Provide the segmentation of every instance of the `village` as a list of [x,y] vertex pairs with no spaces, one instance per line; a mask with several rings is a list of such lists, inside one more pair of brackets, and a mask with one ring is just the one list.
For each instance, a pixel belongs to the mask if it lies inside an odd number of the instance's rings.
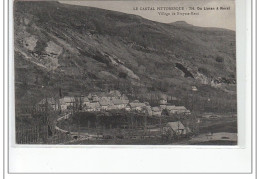
[[[34,105],[21,113],[18,110],[18,119],[31,123],[31,126],[19,126],[16,133],[17,137],[17,143],[27,143],[68,144],[158,144],[191,143],[209,142],[216,140],[222,143],[236,141],[232,133],[218,133],[218,126],[221,121],[232,125],[236,125],[233,121],[234,115],[228,116],[211,113],[197,113],[193,109],[191,104],[187,109],[178,98],[161,93],[152,99],[148,99],[141,98],[136,95],[126,94],[118,90],[110,90],[95,92],[83,93],[64,93],[60,92],[53,96],[45,96]],[[194,86],[192,86],[192,91],[199,90]],[[216,128],[208,127],[216,124]],[[234,131],[232,127],[226,131]],[[212,134],[215,130],[217,133]]]
[[162,97],[159,101],[159,106],[152,106],[147,102],[141,102],[138,100],[134,100],[130,101],[126,95],[121,93],[117,90],[112,90],[107,93],[103,92],[91,93],[86,96],[65,96],[59,99],[49,98],[45,98],[40,101],[37,105],[37,111],[45,110],[46,104],[47,103],[51,109],[55,111],[59,111],[63,113],[66,113],[77,107],[81,111],[93,112],[102,111],[121,110],[138,112],[139,113],[145,113],[149,116],[162,116],[164,111],[170,115],[177,114],[184,114],[188,115],[192,113],[184,106],[176,106],[167,102],[167,97]]
[[[236,142],[235,129],[234,127],[235,123],[233,119],[237,117],[232,114],[224,115],[213,113],[198,113],[190,108],[192,105],[187,109],[184,105],[180,105],[177,98],[173,96],[161,95],[150,101],[123,93],[118,90],[110,90],[103,92],[91,92],[84,95],[77,93],[77,95],[65,93],[66,95],[59,94],[59,97],[45,97],[27,110],[23,110],[18,116],[19,120],[26,121],[32,125],[28,126],[19,126],[16,131],[17,143],[23,144],[27,143],[42,144],[127,144],[163,144],[186,144],[209,143],[213,141],[219,141],[220,144],[225,143],[232,143]],[[225,130],[219,130],[222,126],[223,122],[231,126]],[[192,87],[193,91],[198,89],[196,87]],[[214,128],[209,126],[216,126]]]
[[[162,137],[171,138],[178,136],[178,140],[181,137],[185,137],[192,132],[187,123],[188,122],[183,123],[183,120],[189,120],[192,112],[184,106],[175,105],[169,102],[166,95],[162,95],[157,102],[158,105],[151,105],[146,101],[140,101],[136,99],[130,99],[124,94],[117,90],[111,90],[108,92],[98,92],[90,93],[86,96],[82,95],[74,96],[65,96],[58,98],[51,97],[40,100],[35,107],[35,110],[39,113],[56,113],[58,118],[48,122],[49,126],[48,133],[64,135],[75,141],[86,139],[94,141],[108,139],[137,140],[147,138],[155,138],[161,140]],[[182,121],[175,117],[182,115]]]
[[[232,133],[218,133],[218,127],[220,122],[235,124],[233,121],[234,116],[231,114],[226,116],[212,113],[197,113],[192,108],[191,104],[188,109],[175,97],[163,94],[157,95],[154,99],[146,100],[135,95],[124,94],[118,90],[106,90],[108,91],[91,92],[83,94],[79,93],[71,94],[65,93],[65,95],[61,92],[53,97],[44,97],[28,110],[23,110],[18,119],[30,122],[32,127],[27,126],[17,128],[17,143],[32,143],[63,144],[154,144],[179,144],[209,142],[216,140],[222,143],[236,141]],[[194,86],[192,86],[192,91],[199,90]],[[208,126],[217,124],[215,129]],[[228,131],[234,131],[231,127]],[[212,131],[217,131],[213,135]]]

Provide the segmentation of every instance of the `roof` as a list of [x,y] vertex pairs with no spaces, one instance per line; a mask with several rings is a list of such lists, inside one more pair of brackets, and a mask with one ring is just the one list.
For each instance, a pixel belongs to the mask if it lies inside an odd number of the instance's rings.
[[170,110],[174,110],[176,106],[174,105],[170,106],[166,106],[166,109]]
[[125,99],[126,100],[122,100],[123,104],[128,104],[129,102],[129,100]]
[[130,103],[140,103],[139,100],[135,100]]
[[112,110],[116,110],[118,108],[116,106],[112,105],[107,107],[109,108],[107,109]]
[[107,93],[103,92],[96,92],[92,94],[92,97],[97,97],[95,96],[99,97],[99,98],[108,96]]
[[103,96],[99,99],[104,100],[110,100],[112,98],[109,96]]
[[170,97],[170,100],[178,100],[178,98],[174,97]]
[[116,105],[118,105],[123,104],[122,100],[118,99],[112,99],[112,103]]
[[179,121],[175,121],[177,122],[169,122],[166,124],[170,127],[172,127],[170,128],[174,131],[181,130],[179,129],[184,130],[185,129],[184,125]]
[[116,105],[124,104],[128,104],[129,102],[129,100],[116,99],[112,99],[112,103]]
[[180,110],[187,110],[186,107],[182,106],[175,106],[175,109]]
[[72,103],[76,100],[72,97],[66,96],[60,99],[59,100],[60,104],[71,103]]
[[132,102],[130,103],[129,103],[131,107],[131,108],[142,107],[147,106],[143,103],[139,103],[141,102],[135,103],[137,102]]
[[160,112],[162,110],[158,107],[152,107],[152,111],[156,112]]
[[166,106],[166,109],[171,110],[188,110],[183,106]]
[[83,97],[82,101],[85,102],[89,102],[89,101],[88,97]]
[[108,106],[112,103],[110,101],[105,99],[101,99],[100,101],[99,99],[99,104],[102,106]]
[[97,102],[92,102],[94,103],[89,103],[87,106],[87,108],[99,108],[100,106],[101,105]]
[[65,103],[67,103],[74,102],[74,98],[72,97],[66,96],[62,98]]

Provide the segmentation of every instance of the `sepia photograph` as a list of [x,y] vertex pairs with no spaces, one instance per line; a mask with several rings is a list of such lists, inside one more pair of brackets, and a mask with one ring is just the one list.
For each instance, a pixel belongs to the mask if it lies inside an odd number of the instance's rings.
[[184,145],[238,146],[236,44],[236,23],[235,0],[198,0],[138,1],[134,0],[124,1],[97,0],[85,1],[34,1],[14,0],[13,5],[13,33],[15,104],[14,138],[17,145],[29,144],[34,145]]

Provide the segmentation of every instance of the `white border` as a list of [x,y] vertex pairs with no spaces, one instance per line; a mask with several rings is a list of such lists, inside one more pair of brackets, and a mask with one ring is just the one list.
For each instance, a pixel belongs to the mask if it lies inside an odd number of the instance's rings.
[[[246,173],[251,172],[251,119],[251,81],[251,22],[250,1],[242,0],[237,0],[236,6],[237,16],[237,52],[238,101],[238,110],[239,124],[238,128],[239,136],[239,147],[219,147],[187,146],[158,146],[154,147],[148,146],[97,146],[44,146],[17,147],[9,143],[9,171],[12,173],[57,173],[61,172],[70,173],[119,173],[181,173]],[[12,36],[13,32],[12,23],[12,1],[10,0],[9,5],[9,77],[9,105],[9,121],[14,121],[14,107],[13,59],[13,47]],[[9,130],[12,134],[8,136],[14,136],[13,125],[15,124],[11,122]],[[14,141],[12,137],[9,141]],[[244,13],[246,8],[247,14]]]

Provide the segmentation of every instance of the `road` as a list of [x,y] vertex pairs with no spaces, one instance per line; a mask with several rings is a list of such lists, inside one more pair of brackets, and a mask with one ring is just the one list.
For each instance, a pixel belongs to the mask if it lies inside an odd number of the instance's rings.
[[55,121],[57,121],[55,125],[55,129],[63,133],[68,133],[69,131],[64,130],[60,128],[56,125],[58,121],[59,122],[65,119],[68,119],[70,117],[71,113],[67,113],[69,114],[64,114],[66,115],[60,117]]

